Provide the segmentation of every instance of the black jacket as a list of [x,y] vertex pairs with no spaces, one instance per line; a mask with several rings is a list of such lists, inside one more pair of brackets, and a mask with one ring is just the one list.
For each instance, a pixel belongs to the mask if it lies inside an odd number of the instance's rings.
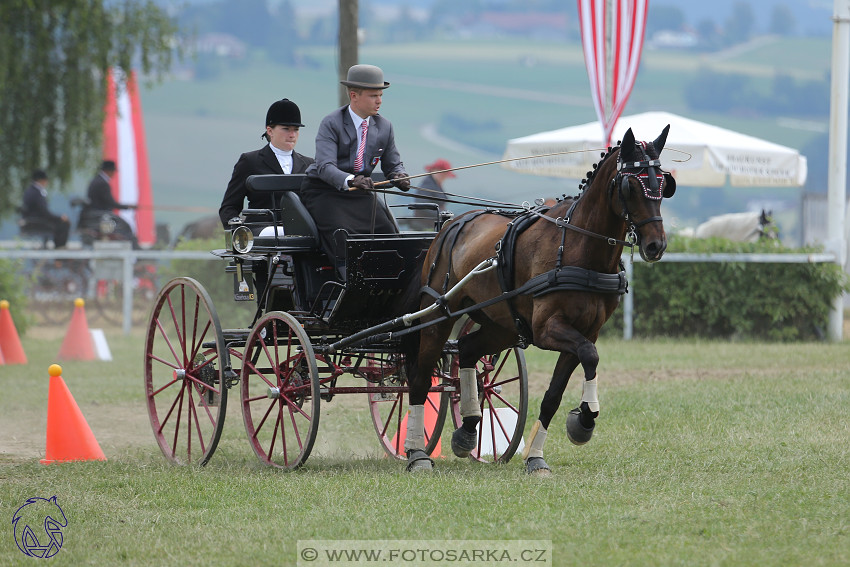
[[[264,209],[274,209],[276,205],[272,201],[272,194],[255,192],[248,189],[246,183],[247,178],[252,175],[275,174],[284,174],[280,164],[272,149],[268,144],[259,150],[243,153],[235,165],[219,210],[219,216],[223,226],[227,228],[230,219],[239,215],[243,209],[245,198],[249,199],[247,208]],[[305,172],[308,166],[313,163],[313,159],[293,151],[292,157],[293,161],[292,173],[300,174]]]

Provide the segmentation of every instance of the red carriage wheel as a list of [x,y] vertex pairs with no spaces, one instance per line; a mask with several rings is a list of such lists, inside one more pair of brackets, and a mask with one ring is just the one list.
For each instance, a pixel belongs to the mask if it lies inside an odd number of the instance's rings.
[[[476,374],[478,378],[479,398],[482,411],[482,419],[478,426],[478,441],[475,448],[470,454],[470,458],[483,462],[507,463],[518,449],[522,440],[527,413],[528,397],[528,373],[522,349],[515,347],[498,354],[482,356],[476,365]],[[451,400],[451,410],[454,427],[459,427],[461,423],[459,390],[447,394]],[[457,354],[452,359],[452,384],[459,386]],[[458,337],[472,332],[476,324],[469,319],[461,328]]]
[[158,294],[151,314],[146,337],[144,368],[147,406],[155,437],[165,457],[174,463],[205,465],[216,449],[224,423],[227,395],[223,374],[227,361],[224,357],[224,343],[220,323],[211,299],[200,283],[191,278],[181,277],[169,281]]
[[251,447],[262,462],[279,468],[294,469],[304,464],[312,449],[318,429],[320,405],[320,387],[317,363],[309,338],[296,318],[284,312],[269,312],[258,321],[248,336],[242,362],[241,379],[242,414]]
[[[397,354],[389,356],[377,354],[372,357],[368,357],[358,372],[370,382],[390,387],[404,387],[403,391],[370,393],[368,395],[370,413],[374,427],[380,443],[387,455],[406,461],[406,453],[404,447],[404,438],[406,434],[408,407],[407,381],[401,359]],[[439,393],[429,393],[425,406],[425,428],[426,452],[431,455],[439,444],[448,406],[448,400]]]

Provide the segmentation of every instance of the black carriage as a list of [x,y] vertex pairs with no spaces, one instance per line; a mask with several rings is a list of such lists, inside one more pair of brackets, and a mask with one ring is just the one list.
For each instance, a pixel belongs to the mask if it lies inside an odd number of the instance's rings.
[[[263,463],[291,470],[306,462],[317,436],[321,404],[345,393],[363,396],[380,443],[388,455],[404,460],[407,406],[407,383],[401,343],[418,322],[412,314],[398,311],[401,298],[418,281],[423,260],[436,232],[402,232],[398,234],[348,235],[341,230],[335,235],[346,253],[344,265],[333,266],[321,250],[316,225],[298,198],[302,175],[267,175],[248,178],[253,190],[274,192],[279,210],[244,210],[238,222],[232,222],[226,249],[212,252],[227,262],[226,271],[233,275],[235,299],[257,301],[257,312],[249,328],[223,329],[211,298],[199,282],[187,277],[174,278],[161,289],[151,312],[145,347],[145,378],[146,400],[154,434],[166,458],[176,463],[205,465],[215,452],[224,424],[229,390],[238,388],[244,424],[251,446]],[[527,412],[527,372],[522,350],[514,348],[480,358],[477,369],[483,418],[479,427],[478,444],[471,457],[480,461],[507,462],[520,447]],[[426,407],[425,435],[429,454],[436,450],[447,415],[460,424],[456,339],[448,342],[435,372]],[[472,321],[460,322],[456,336],[472,331]]]

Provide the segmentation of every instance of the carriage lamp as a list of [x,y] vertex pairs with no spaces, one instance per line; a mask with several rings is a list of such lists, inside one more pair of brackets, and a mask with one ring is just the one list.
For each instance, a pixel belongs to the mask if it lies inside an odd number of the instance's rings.
[[236,228],[232,234],[232,244],[234,251],[245,254],[252,249],[254,239],[253,234],[249,228],[243,225]]

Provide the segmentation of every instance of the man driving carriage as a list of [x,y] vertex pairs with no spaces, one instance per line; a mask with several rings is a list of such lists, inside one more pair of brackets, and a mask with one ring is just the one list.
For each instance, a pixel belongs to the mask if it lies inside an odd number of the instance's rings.
[[391,83],[385,82],[381,68],[370,65],[354,65],[348,71],[346,80],[340,82],[348,88],[349,104],[332,112],[322,120],[316,136],[316,162],[308,167],[301,191],[301,199],[315,221],[319,231],[323,248],[337,266],[344,258],[345,251],[336,249],[334,232],[341,228],[351,234],[398,234],[398,228],[391,213],[377,197],[371,175],[379,161],[386,178],[404,192],[411,188],[394,139],[394,132],[391,122],[379,114],[383,92]]

